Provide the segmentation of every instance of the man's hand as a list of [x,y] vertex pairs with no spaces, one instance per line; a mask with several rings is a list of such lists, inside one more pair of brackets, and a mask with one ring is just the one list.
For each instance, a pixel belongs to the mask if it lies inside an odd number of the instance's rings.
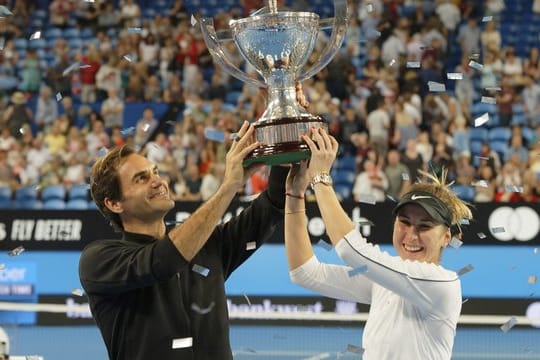
[[259,146],[258,142],[254,140],[254,126],[245,121],[232,144],[226,156],[226,166],[223,184],[233,187],[235,190],[239,190],[244,184],[247,179],[255,172],[257,168],[261,166],[260,164],[255,164],[246,169],[243,166],[243,161],[249,153]]

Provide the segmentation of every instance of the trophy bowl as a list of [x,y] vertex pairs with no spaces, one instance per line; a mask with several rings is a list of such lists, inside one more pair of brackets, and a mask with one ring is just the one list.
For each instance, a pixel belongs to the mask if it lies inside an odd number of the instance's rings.
[[[260,10],[249,17],[229,21],[230,36],[244,59],[254,68],[264,81],[252,78],[230,62],[220,44],[223,39],[216,34],[212,19],[201,19],[201,27],[205,41],[214,60],[230,74],[255,86],[267,88],[267,107],[259,119],[254,123],[256,140],[261,144],[244,161],[244,167],[256,163],[271,165],[297,162],[310,157],[309,147],[301,139],[301,135],[309,133],[311,128],[328,128],[327,122],[320,116],[311,114],[298,103],[296,96],[296,83],[311,77],[329,63],[341,46],[346,31],[347,15],[346,0],[334,0],[335,16],[331,21],[322,22],[318,14],[311,12],[279,11],[271,6],[269,11]],[[332,25],[332,35],[320,58],[306,71],[304,68],[314,49],[318,33],[326,24]]]

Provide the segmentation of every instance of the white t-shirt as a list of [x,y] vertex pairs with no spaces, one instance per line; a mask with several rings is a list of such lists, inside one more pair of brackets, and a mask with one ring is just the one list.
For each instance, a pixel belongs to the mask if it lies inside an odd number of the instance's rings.
[[[458,320],[462,305],[460,281],[456,273],[432,263],[405,260],[382,251],[375,245],[368,243],[357,230],[352,230],[335,247],[337,253],[348,266],[320,263],[315,256],[299,267],[290,272],[291,280],[297,284],[328,297],[367,304],[371,304],[369,315],[363,334],[362,346],[364,349],[363,360],[437,359],[442,360],[450,359]],[[366,272],[352,276],[348,275],[350,270],[366,267]]]

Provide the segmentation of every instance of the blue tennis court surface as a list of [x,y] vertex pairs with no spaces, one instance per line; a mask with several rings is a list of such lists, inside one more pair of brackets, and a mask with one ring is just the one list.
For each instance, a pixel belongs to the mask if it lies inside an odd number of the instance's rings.
[[[232,325],[231,330],[231,343],[235,359],[245,360],[282,359],[302,359],[306,360],[327,359],[361,359],[361,354],[346,351],[350,344],[353,350],[361,347],[362,328],[349,326],[274,326]],[[108,359],[98,329],[91,326],[61,327],[27,326],[8,326],[4,326],[10,337],[12,355],[42,355],[47,360],[89,360]],[[515,327],[505,334],[496,326],[491,327],[462,327],[458,329],[452,360],[474,360],[478,359],[489,360],[540,360],[540,329]]]

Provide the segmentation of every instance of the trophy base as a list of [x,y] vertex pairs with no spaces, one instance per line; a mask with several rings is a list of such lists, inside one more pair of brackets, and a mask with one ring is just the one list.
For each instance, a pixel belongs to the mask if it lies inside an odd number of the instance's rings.
[[249,157],[244,160],[243,165],[244,167],[248,167],[253,164],[277,165],[300,162],[302,160],[309,159],[311,155],[309,148],[305,143],[299,142],[287,143],[262,146],[254,150]]
[[311,154],[310,150],[307,144],[300,140],[301,134],[308,134],[311,128],[329,128],[326,122],[321,116],[312,116],[294,117],[288,117],[277,119],[263,121],[255,123],[256,138],[262,145],[251,152],[242,164],[246,167],[255,163],[259,163],[267,165],[277,165],[291,163],[296,163],[302,160],[310,158]]

